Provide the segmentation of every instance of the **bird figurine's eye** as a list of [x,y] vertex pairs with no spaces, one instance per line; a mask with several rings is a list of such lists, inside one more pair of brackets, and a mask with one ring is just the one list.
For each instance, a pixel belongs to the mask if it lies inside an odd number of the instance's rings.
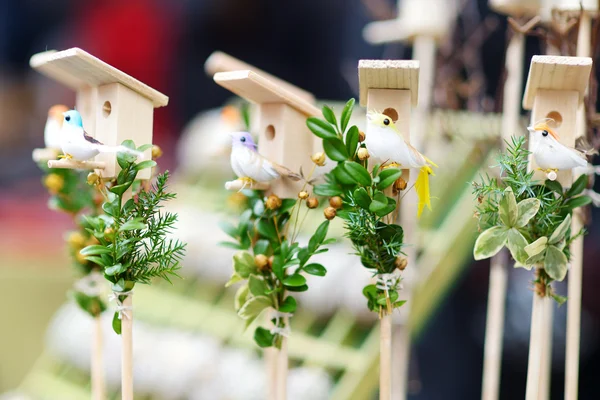
[[387,118],[383,120],[384,125],[388,126],[390,124],[390,120]]
[[70,116],[66,116],[65,119],[67,122],[70,121],[71,117]]
[[246,138],[245,137],[241,137],[240,140],[241,142],[245,142],[246,140]]
[[548,136],[549,132],[547,130],[543,130],[542,133],[542,134],[544,137]]

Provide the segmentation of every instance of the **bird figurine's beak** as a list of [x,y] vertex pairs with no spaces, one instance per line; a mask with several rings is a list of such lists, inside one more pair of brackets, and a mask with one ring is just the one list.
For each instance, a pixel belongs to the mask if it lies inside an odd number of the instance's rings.
[[530,133],[534,133],[535,131],[535,129],[533,127],[529,126],[528,125],[527,129]]

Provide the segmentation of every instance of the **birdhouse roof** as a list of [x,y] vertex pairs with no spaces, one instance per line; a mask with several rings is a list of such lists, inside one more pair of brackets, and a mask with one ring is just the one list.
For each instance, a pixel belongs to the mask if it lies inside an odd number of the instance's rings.
[[275,81],[266,76],[251,70],[238,70],[240,71],[220,72],[215,74],[214,79],[216,83],[243,98],[253,103],[262,104],[280,103],[285,104],[295,109],[306,116],[320,115],[320,110],[310,102],[304,99],[284,86],[280,85]]
[[419,61],[415,60],[360,60],[358,65],[360,94],[360,104],[365,107],[367,103],[367,94],[369,89],[384,89],[409,90],[411,94],[411,102],[414,107],[418,102]]
[[531,109],[538,89],[554,90],[561,91],[577,91],[579,94],[579,101],[583,100],[584,93],[588,84],[592,63],[592,59],[588,57],[545,56],[544,56],[537,55],[532,58],[523,101],[523,108],[527,109]]
[[61,83],[77,91],[84,88],[100,86],[113,83],[119,83],[151,100],[155,108],[167,105],[169,98],[163,94],[121,71],[113,67],[79,48],[72,48],[64,51],[51,50],[33,55],[30,60],[31,67]]

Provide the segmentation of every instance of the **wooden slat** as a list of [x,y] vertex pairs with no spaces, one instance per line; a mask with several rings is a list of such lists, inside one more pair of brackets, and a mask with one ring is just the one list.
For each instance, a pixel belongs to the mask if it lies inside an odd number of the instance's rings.
[[419,61],[413,60],[360,60],[358,68],[359,72],[360,96],[360,105],[366,106],[367,102],[367,94],[369,89],[389,89],[410,90],[412,105],[416,106],[418,102],[418,93]]
[[120,83],[152,101],[155,108],[167,105],[169,100],[167,96],[97,58],[79,48],[73,48],[58,52],[53,50],[40,53],[33,55],[30,60],[31,67],[48,76],[77,91],[84,88],[104,85],[114,83]]

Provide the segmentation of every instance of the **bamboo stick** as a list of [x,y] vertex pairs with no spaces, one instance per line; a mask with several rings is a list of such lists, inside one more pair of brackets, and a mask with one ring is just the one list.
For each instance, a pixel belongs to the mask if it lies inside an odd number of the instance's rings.
[[102,320],[101,315],[96,315],[93,320],[92,348],[91,349],[91,380],[92,400],[104,400],[106,396],[105,387],[103,357],[103,341]]
[[266,372],[267,396],[267,400],[277,400],[277,349],[274,347],[270,347],[263,350]]
[[288,366],[288,338],[284,336],[282,339],[281,349],[278,350],[276,354],[276,366],[277,368],[276,373],[277,396],[277,400],[285,400],[287,396],[287,388]]
[[544,313],[544,319],[542,336],[538,339],[542,341],[542,354],[538,400],[547,400],[550,398],[551,378],[552,345],[553,321],[553,299],[546,297],[543,299]]
[[[583,237],[579,237],[571,243],[570,249],[571,253],[571,267],[568,274],[567,330],[566,335],[565,376],[565,400],[577,400],[578,396],[579,364],[582,285],[583,247]],[[587,12],[583,11],[580,19],[577,46],[577,56],[587,57],[591,56],[591,15]],[[586,127],[585,106],[581,103],[577,117],[577,137],[586,136]],[[583,226],[581,212],[574,212],[571,231],[577,233]]]
[[71,169],[83,169],[88,170],[99,169],[104,170],[107,164],[103,162],[87,161],[80,161],[63,159],[61,160],[52,160],[48,161],[48,168]]
[[391,390],[392,346],[392,315],[386,314],[380,320],[380,385],[379,389],[380,393],[380,400],[391,400],[392,396]]
[[544,324],[544,299],[534,292],[533,297],[529,353],[527,374],[526,395],[525,400],[538,400],[540,389],[540,374],[542,370],[542,356],[544,349],[544,344],[541,338],[543,334]]
[[122,394],[122,400],[133,400],[133,349],[132,336],[133,320],[132,295],[130,292],[123,301],[123,307],[127,310],[123,312],[121,323],[122,353],[122,380],[121,384]]

